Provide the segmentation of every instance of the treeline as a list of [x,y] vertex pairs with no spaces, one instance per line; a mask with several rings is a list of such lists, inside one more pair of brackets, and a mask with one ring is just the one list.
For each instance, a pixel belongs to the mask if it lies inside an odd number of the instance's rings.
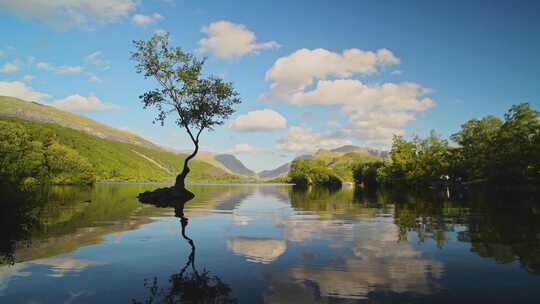
[[26,188],[46,183],[59,184],[92,184],[95,180],[95,172],[91,164],[75,150],[59,143],[52,132],[35,132],[31,133],[21,125],[7,121],[0,121],[0,179],[22,186]]
[[450,137],[452,144],[432,131],[428,137],[423,139],[416,136],[410,142],[399,136],[394,137],[390,153],[390,160],[359,164],[352,169],[355,182],[367,188],[379,185],[392,186],[403,186],[416,188],[443,185],[450,185],[476,183],[488,183],[492,185],[506,187],[536,185],[540,184],[540,113],[531,108],[530,104],[524,103],[511,107],[504,116],[504,120],[494,116],[489,116],[479,119],[471,119],[461,126],[461,130]]
[[337,187],[341,187],[342,182],[340,178],[335,174],[333,170],[328,167],[324,161],[315,159],[295,159],[291,165],[288,176],[288,181],[299,186],[305,187],[309,185],[315,185],[329,187],[333,188]]

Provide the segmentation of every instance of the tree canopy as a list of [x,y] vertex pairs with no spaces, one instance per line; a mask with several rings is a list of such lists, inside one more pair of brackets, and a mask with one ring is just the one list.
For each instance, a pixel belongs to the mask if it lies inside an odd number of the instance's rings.
[[197,154],[199,146],[199,136],[205,129],[212,130],[215,126],[222,125],[229,116],[234,113],[234,105],[241,103],[239,95],[231,83],[212,75],[205,77],[202,73],[205,60],[183,51],[180,47],[173,47],[169,45],[169,35],[155,35],[148,41],[142,40],[134,41],[135,50],[132,54],[132,58],[136,63],[136,72],[143,74],[145,78],[155,79],[159,87],[148,91],[140,96],[145,108],[153,108],[158,111],[154,121],[163,124],[170,114],[176,113],[174,123],[185,129],[195,146],[194,152],[185,159],[183,172],[177,177],[176,187],[184,188],[184,180],[189,171],[188,162]]

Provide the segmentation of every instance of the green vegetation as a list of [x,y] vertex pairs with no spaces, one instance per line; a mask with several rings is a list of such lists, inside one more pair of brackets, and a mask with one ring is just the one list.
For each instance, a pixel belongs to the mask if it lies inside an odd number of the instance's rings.
[[12,97],[4,96],[0,96],[0,116],[7,117],[12,117],[30,121],[46,123],[53,123],[68,128],[78,130],[93,136],[150,148],[158,148],[156,145],[130,132],[114,128],[83,116],[59,110],[53,107]]
[[311,158],[324,162],[325,166],[331,169],[335,175],[336,175],[343,181],[349,182],[353,181],[352,169],[359,164],[381,161],[381,158],[372,154],[366,149],[361,148],[354,151],[348,152],[341,152],[324,150],[320,150]]
[[21,185],[25,188],[30,188],[42,182],[50,182],[54,184],[90,184],[94,182],[95,178],[95,173],[91,164],[75,150],[60,143],[56,140],[54,134],[47,132],[36,134],[34,130],[25,128],[23,125],[12,122],[0,120],[0,176],[14,183]]
[[291,182],[299,186],[303,186],[304,187],[310,185],[333,187],[341,187],[341,180],[332,170],[327,167],[325,162],[321,160],[309,159],[297,159],[292,162],[289,174],[289,178]]
[[[17,183],[30,184],[36,182],[49,181],[55,184],[67,184],[90,183],[94,181],[172,181],[181,169],[185,155],[180,155],[160,149],[151,148],[95,137],[82,132],[60,126],[55,124],[32,122],[14,118],[0,118],[2,125],[0,129],[0,175]],[[192,172],[189,181],[241,181],[239,177],[227,173],[221,169],[204,162],[194,160],[192,164]]]
[[492,116],[479,119],[473,119],[463,124],[460,131],[450,137],[458,146],[452,146],[433,131],[428,138],[422,139],[415,137],[409,142],[401,137],[394,138],[390,154],[390,160],[378,165],[375,178],[373,178],[374,167],[356,166],[353,173],[357,184],[371,185],[378,184],[393,186],[404,186],[418,188],[429,186],[484,182],[502,187],[510,187],[536,185],[540,182],[540,113],[532,109],[528,103],[512,106],[504,117],[504,121]]

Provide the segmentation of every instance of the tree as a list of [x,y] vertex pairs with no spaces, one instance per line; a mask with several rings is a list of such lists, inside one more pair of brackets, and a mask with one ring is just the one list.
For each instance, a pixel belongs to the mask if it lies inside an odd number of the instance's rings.
[[521,104],[512,106],[509,111],[505,114],[505,120],[498,133],[494,145],[497,152],[493,154],[495,159],[490,175],[498,181],[505,183],[509,181],[516,182],[523,182],[528,181],[532,178],[540,176],[539,158],[538,138],[540,131],[540,112],[536,111],[526,102]]
[[495,140],[503,123],[498,117],[492,116],[488,116],[480,119],[471,119],[461,126],[461,130],[451,136],[451,139],[459,145],[459,152],[463,159],[463,164],[465,178],[469,180],[480,179],[485,179],[493,154],[496,150],[495,145]]
[[185,190],[185,179],[190,170],[188,165],[189,161],[195,157],[199,148],[199,137],[204,130],[211,130],[216,126],[221,125],[234,111],[233,106],[241,102],[239,95],[233,87],[231,83],[214,76],[203,77],[202,70],[205,60],[183,51],[178,47],[170,47],[168,34],[166,35],[155,35],[149,40],[134,41],[135,50],[132,54],[132,58],[136,63],[136,72],[143,74],[145,78],[153,78],[160,87],[149,91],[140,96],[145,108],[154,107],[157,111],[157,115],[154,121],[163,124],[169,114],[176,113],[175,123],[186,131],[194,145],[194,151],[185,159],[182,172],[177,176],[175,186],[176,190]]

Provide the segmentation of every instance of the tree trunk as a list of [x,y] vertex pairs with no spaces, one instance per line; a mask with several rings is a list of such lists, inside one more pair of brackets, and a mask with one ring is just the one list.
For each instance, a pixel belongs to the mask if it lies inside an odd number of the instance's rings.
[[174,186],[177,190],[181,191],[186,190],[185,185],[185,180],[190,171],[190,169],[188,165],[190,160],[194,158],[198,152],[199,147],[198,142],[198,140],[194,142],[195,146],[195,148],[193,152],[184,160],[184,164],[182,172],[176,177],[175,186]]

